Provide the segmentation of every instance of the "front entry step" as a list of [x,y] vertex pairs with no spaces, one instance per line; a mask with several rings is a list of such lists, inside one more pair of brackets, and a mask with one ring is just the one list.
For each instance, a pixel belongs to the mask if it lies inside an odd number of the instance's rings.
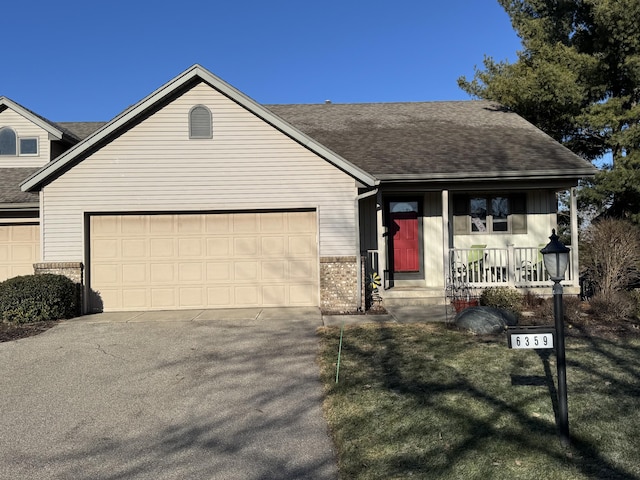
[[415,305],[446,305],[444,289],[436,288],[395,287],[381,292],[383,299],[383,305],[388,306]]

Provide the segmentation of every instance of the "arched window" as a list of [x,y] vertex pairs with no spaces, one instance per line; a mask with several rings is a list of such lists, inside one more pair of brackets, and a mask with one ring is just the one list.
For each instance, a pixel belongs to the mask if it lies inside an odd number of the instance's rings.
[[197,105],[192,108],[189,113],[189,138],[212,138],[212,116],[210,110],[206,107],[202,105]]
[[15,156],[17,153],[16,147],[17,143],[16,133],[9,127],[0,128],[0,156]]

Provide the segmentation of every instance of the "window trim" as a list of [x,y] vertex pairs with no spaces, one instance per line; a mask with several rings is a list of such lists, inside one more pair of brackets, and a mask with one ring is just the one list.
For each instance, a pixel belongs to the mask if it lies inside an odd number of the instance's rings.
[[[18,140],[18,144],[19,156],[38,156],[40,152],[39,151],[39,138],[37,137],[20,137]],[[37,150],[33,153],[23,153],[22,150],[22,141],[25,140],[34,140],[35,142],[35,150]]]
[[[207,106],[200,104],[195,105],[190,109],[188,117],[189,139],[211,139],[213,136],[213,125],[212,114],[210,110]],[[208,113],[208,117],[207,134],[194,135],[194,112],[201,111]]]
[[[528,230],[527,227],[527,196],[526,192],[513,193],[502,192],[496,193],[489,193],[477,192],[479,193],[462,194],[453,196],[453,235],[493,235],[516,234],[526,234]],[[472,226],[471,205],[471,200],[475,198],[481,198],[486,199],[488,212],[485,219],[486,231],[474,231]],[[507,229],[495,231],[493,227],[493,216],[491,213],[491,206],[494,198],[504,198],[508,199],[508,212],[506,221]],[[514,225],[514,220],[517,216],[518,222],[516,222],[517,228]]]

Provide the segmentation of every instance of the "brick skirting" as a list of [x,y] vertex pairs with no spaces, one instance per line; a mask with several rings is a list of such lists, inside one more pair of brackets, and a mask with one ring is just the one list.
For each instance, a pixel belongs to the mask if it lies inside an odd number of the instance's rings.
[[358,298],[362,293],[358,292],[357,277],[357,257],[353,256],[347,256],[343,257],[320,257],[320,306],[323,311],[336,312],[354,312],[357,308]]
[[74,282],[79,284],[83,284],[83,262],[43,262],[33,264],[35,274],[56,274],[63,275],[69,278]]

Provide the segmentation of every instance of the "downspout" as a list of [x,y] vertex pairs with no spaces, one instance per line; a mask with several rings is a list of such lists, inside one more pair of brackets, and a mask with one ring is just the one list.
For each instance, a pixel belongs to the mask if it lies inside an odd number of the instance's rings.
[[375,188],[376,189],[357,195],[355,199],[355,223],[356,237],[357,281],[357,310],[361,311],[363,307],[362,302],[362,288],[363,284],[362,271],[362,264],[360,247],[361,245],[360,239],[359,208],[359,204],[360,200],[364,199],[377,194],[379,189]]

